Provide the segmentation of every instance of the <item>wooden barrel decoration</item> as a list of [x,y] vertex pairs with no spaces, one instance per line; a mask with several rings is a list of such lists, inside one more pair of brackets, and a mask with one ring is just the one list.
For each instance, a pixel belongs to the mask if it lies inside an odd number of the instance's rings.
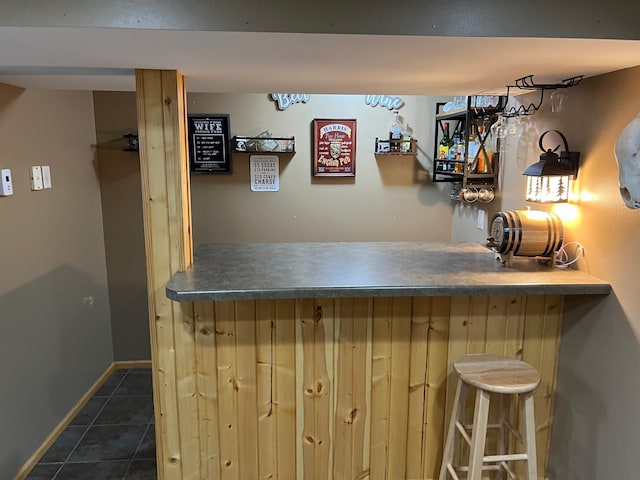
[[517,210],[500,212],[494,215],[491,225],[491,237],[488,244],[495,247],[497,252],[502,254],[511,253],[516,256],[541,257],[551,257],[560,249],[563,243],[563,226],[559,217],[555,213],[533,210]]

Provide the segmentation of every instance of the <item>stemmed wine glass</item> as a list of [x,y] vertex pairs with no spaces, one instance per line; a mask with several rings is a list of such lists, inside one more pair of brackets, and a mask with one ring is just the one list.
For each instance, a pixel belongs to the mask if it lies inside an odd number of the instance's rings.
[[515,138],[520,138],[525,130],[525,126],[521,115],[518,115],[510,122],[506,130],[507,130],[506,134]]

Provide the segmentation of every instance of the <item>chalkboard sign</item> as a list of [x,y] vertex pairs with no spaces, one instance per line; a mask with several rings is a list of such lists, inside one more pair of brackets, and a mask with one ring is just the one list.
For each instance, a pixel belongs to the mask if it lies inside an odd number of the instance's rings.
[[190,166],[191,173],[231,173],[231,158],[229,149],[230,141],[230,118],[228,114],[212,114],[210,115],[188,115],[188,131]]

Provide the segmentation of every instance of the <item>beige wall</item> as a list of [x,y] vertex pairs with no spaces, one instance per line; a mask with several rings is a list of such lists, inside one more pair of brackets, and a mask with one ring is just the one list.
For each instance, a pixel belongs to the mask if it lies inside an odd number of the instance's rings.
[[[627,479],[636,478],[640,467],[640,458],[636,453],[637,426],[640,422],[640,376],[636,373],[640,360],[640,301],[636,278],[640,265],[640,251],[636,247],[640,232],[640,211],[625,208],[618,191],[617,165],[613,152],[616,139],[626,124],[640,112],[640,98],[637,93],[640,82],[640,66],[585,80],[577,87],[568,90],[569,100],[567,112],[560,114],[542,112],[531,117],[532,133],[517,144],[511,142],[504,162],[501,210],[523,209],[525,180],[521,173],[528,165],[537,161],[540,153],[537,143],[540,134],[553,127],[566,134],[571,150],[581,152],[581,166],[573,194],[579,197],[574,204],[549,207],[564,218],[566,241],[578,241],[585,246],[586,258],[578,262],[578,268],[611,283],[614,291],[608,298],[587,302],[577,297],[568,303],[563,333],[549,476],[551,480]],[[475,223],[465,215],[471,208],[458,208],[454,217],[454,240],[475,234]]]
[[[11,168],[15,195],[0,198],[0,321],[2,328],[0,339],[0,377],[2,381],[0,400],[0,478],[11,478],[113,360],[107,291],[101,206],[94,154],[95,135],[91,92],[24,91],[0,84],[0,168]],[[34,192],[30,191],[28,170],[30,166],[43,164],[51,166],[53,189]]]
[[97,146],[97,157],[99,165],[100,187],[105,243],[105,251],[108,279],[114,358],[118,360],[147,360],[151,358],[149,335],[144,241],[139,157],[136,152],[123,151],[129,143],[122,135],[137,132],[137,119],[135,93],[131,92],[115,94],[97,92],[93,95],[94,103]]
[[[365,105],[363,95],[312,95],[309,103],[293,105],[284,111],[278,111],[266,95],[239,95],[193,94],[188,97],[189,113],[230,113],[232,134],[255,135],[267,129],[275,136],[295,136],[297,153],[290,159],[281,158],[280,192],[251,192],[249,185],[249,162],[246,154],[233,157],[233,175],[192,175],[193,228],[194,244],[218,242],[319,241],[449,240],[451,225],[451,203],[443,192],[449,188],[428,182],[425,166],[432,167],[435,97],[404,96],[406,104],[400,111],[402,116],[412,127],[420,149],[417,157],[377,156],[373,155],[376,136],[386,136],[392,115],[387,109]],[[320,178],[311,176],[311,123],[314,118],[357,118],[356,178]]]

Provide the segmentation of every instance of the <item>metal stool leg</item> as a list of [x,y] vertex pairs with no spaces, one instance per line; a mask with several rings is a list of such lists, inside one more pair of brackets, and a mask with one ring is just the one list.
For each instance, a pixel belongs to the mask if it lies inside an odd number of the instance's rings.
[[476,396],[470,454],[469,459],[469,469],[468,480],[481,480],[482,476],[483,462],[484,453],[488,421],[488,416],[490,397],[489,393],[483,390],[477,389]]
[[529,392],[521,395],[521,404],[522,412],[524,417],[525,433],[524,437],[525,449],[527,456],[527,480],[537,480],[537,467],[536,444],[536,431],[534,413],[534,399],[533,392]]
[[443,453],[443,459],[440,471],[439,480],[447,480],[447,466],[452,464],[455,450],[456,423],[463,419],[466,400],[468,393],[468,387],[465,383],[458,379],[453,408],[449,425]]

